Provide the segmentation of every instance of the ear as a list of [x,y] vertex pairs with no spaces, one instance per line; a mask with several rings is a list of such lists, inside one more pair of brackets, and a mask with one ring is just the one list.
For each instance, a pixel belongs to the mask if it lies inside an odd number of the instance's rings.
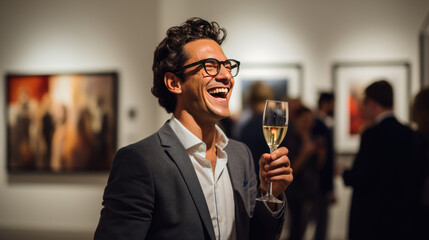
[[182,92],[181,86],[181,82],[180,78],[176,75],[170,72],[167,72],[164,76],[164,83],[168,90],[171,92],[175,94],[181,94]]

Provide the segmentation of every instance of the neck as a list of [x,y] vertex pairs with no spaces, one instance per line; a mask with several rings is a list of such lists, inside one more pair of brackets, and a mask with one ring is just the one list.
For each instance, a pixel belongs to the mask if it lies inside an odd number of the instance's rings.
[[381,121],[387,116],[392,115],[393,113],[391,109],[385,109],[383,110],[378,112],[376,116],[375,121],[377,123]]
[[192,115],[185,111],[178,111],[173,114],[181,123],[187,129],[205,143],[206,147],[207,147],[206,152],[206,158],[211,162],[213,174],[215,171],[217,159],[216,154],[216,149],[215,142],[217,134],[216,126],[216,122],[206,121],[196,118]]
[[208,150],[214,146],[217,132],[216,127],[216,122],[212,121],[205,121],[201,119],[196,118],[190,114],[185,111],[180,111],[174,113],[175,118],[179,120],[183,126],[189,130],[192,133],[206,144]]

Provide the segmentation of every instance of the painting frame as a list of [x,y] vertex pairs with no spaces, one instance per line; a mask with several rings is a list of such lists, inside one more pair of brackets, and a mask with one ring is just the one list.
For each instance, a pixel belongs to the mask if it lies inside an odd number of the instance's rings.
[[58,173],[109,172],[118,143],[118,96],[119,74],[115,71],[94,71],[92,72],[59,72],[49,73],[9,72],[4,75],[5,82],[6,150],[6,166],[9,173]]
[[420,88],[429,87],[429,14],[427,14],[421,27],[419,33],[419,53],[420,73]]
[[332,65],[332,78],[334,89],[335,99],[334,122],[334,147],[337,154],[348,155],[353,155],[357,153],[360,141],[360,134],[363,130],[363,124],[356,120],[355,114],[359,114],[358,108],[353,107],[362,100],[364,89],[370,84],[378,80],[386,80],[392,85],[394,93],[394,106],[393,111],[398,120],[405,123],[409,122],[410,87],[411,81],[411,70],[410,63],[406,61],[356,61],[352,62],[337,62]]
[[242,63],[240,67],[240,71],[237,77],[235,77],[235,89],[231,97],[230,108],[232,114],[244,111],[243,110],[243,81],[263,81],[284,80],[288,81],[288,87],[286,90],[286,98],[296,98],[301,97],[303,88],[303,68],[302,64],[298,63],[259,63],[251,62],[249,63]]

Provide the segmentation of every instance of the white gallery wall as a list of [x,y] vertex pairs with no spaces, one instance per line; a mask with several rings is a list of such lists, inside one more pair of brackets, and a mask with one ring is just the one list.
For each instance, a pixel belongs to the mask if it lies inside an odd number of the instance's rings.
[[[119,0],[62,1],[48,0],[0,0],[0,76],[2,80],[7,72],[43,73],[114,70],[119,72],[119,127],[118,146],[123,146],[152,133],[169,117],[158,105],[150,90],[152,83],[151,67],[154,49],[169,26],[179,24],[194,15],[216,21],[229,31],[224,47],[226,55],[244,62],[261,63],[301,63],[304,72],[302,98],[307,105],[314,107],[318,91],[332,89],[331,66],[336,61],[390,61],[397,60],[408,61],[411,65],[411,97],[417,92],[419,87],[418,36],[419,30],[429,9],[429,0],[369,0],[355,1],[333,0],[271,0],[257,1],[253,0],[227,1],[188,0],[184,1],[168,0],[155,1]],[[54,175],[9,175],[6,169],[5,115],[0,113],[0,228],[21,228],[45,230],[83,231],[90,232],[95,229],[99,215],[102,194],[108,174]],[[0,112],[5,113],[4,83],[0,87]],[[136,119],[130,119],[127,114],[130,109],[136,109]]]
[[[274,0],[262,1],[255,0],[239,1],[204,1],[192,0],[185,1],[163,0],[160,22],[163,30],[191,16],[200,16],[217,21],[228,30],[229,34],[224,46],[224,51],[228,57],[238,59],[242,62],[261,63],[301,63],[304,69],[303,100],[308,106],[314,106],[319,90],[330,90],[332,86],[331,73],[331,67],[334,62],[343,61],[384,61],[401,60],[410,62],[412,69],[412,91],[415,92],[418,86],[418,32],[429,9],[429,1],[412,0],[350,1],[333,0],[323,1]],[[178,11],[171,11],[171,9],[181,9]]]
[[[7,1],[1,0],[0,5],[0,73],[2,81],[0,88],[1,95],[0,112],[5,113],[5,106],[3,77],[6,72],[34,73],[117,71],[119,75],[119,127],[118,144],[122,145],[152,132],[157,122],[156,117],[152,113],[157,111],[157,101],[151,96],[150,89],[152,84],[151,65],[153,56],[152,52],[156,44],[158,9],[156,1],[122,0],[61,1],[51,0],[29,0]],[[51,175],[9,175],[6,170],[5,115],[0,114],[0,227],[21,228],[48,230],[91,231],[95,229],[99,217],[102,193],[107,180],[107,174]],[[134,122],[127,119],[127,111],[133,107],[138,113]]]

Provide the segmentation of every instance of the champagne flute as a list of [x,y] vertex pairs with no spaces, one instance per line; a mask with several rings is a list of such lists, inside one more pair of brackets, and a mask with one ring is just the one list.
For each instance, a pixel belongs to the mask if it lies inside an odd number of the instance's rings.
[[[288,127],[288,103],[283,101],[267,100],[265,106],[263,117],[263,133],[271,153],[276,150],[285,137]],[[269,182],[267,194],[256,199],[256,200],[277,203],[281,203],[283,202],[272,195],[272,182]]]

